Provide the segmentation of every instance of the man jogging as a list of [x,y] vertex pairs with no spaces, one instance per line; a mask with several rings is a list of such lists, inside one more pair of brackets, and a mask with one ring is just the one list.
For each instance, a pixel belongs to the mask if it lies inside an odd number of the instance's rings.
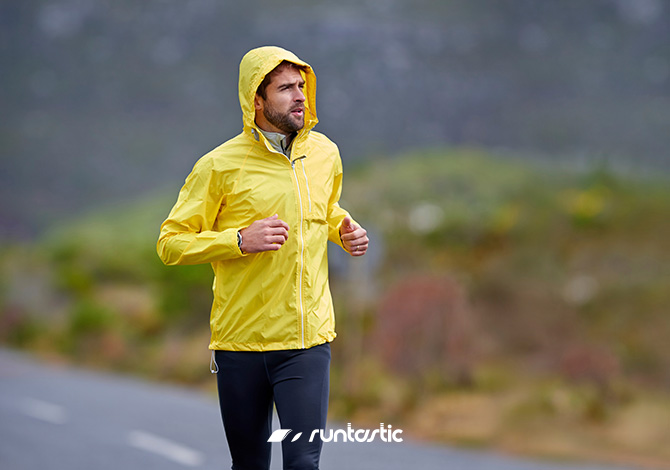
[[[197,161],[166,221],[162,225],[157,249],[161,260],[168,265],[211,263],[215,274],[214,297],[210,320],[211,342],[223,423],[235,470],[269,470],[271,449],[270,437],[273,403],[277,410],[282,429],[292,429],[291,436],[281,443],[285,469],[318,469],[322,441],[307,439],[314,429],[325,429],[329,386],[330,342],[335,338],[333,306],[328,281],[327,240],[338,244],[353,256],[362,256],[368,248],[368,235],[338,203],[342,185],[342,164],[337,146],[322,134],[312,130],[318,121],[315,107],[316,77],[311,67],[292,53],[278,47],[261,47],[248,52],[240,62],[239,97],[243,115],[243,131]],[[304,437],[293,440],[301,432]]]

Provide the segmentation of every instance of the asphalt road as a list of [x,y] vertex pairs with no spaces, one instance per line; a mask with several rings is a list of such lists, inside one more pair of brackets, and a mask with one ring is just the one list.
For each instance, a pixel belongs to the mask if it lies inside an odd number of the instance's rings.
[[[113,470],[229,469],[231,465],[216,402],[213,398],[187,389],[154,384],[127,378],[44,364],[12,351],[0,349],[0,470]],[[324,444],[321,470],[439,470],[611,470],[615,467],[568,465],[518,459],[486,452],[472,452],[405,441],[401,443],[376,441],[369,443],[338,442]],[[280,444],[274,444],[272,469],[281,469]],[[333,425],[334,430],[347,427]]]

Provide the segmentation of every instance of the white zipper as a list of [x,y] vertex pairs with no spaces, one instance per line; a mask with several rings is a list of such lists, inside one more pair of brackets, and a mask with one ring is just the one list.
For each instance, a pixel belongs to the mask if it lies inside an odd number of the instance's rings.
[[304,158],[306,158],[302,156],[301,161],[303,172],[305,178],[305,182],[307,190],[308,202],[309,208],[309,212],[313,211],[312,210],[311,205],[311,197],[310,190],[307,177],[304,162]]
[[299,198],[300,214],[300,227],[299,229],[301,246],[300,265],[300,272],[298,294],[299,292],[299,300],[301,320],[301,337],[302,349],[305,349],[304,314],[304,310],[302,289],[304,270],[304,247],[305,245],[303,231],[303,220],[304,216],[303,214],[302,199],[298,180],[295,168],[295,160],[290,163],[293,171]]

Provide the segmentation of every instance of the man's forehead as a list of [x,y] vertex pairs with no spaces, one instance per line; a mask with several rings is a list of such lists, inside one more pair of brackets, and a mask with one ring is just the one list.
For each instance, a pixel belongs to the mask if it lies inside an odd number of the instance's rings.
[[277,68],[271,72],[271,79],[272,83],[276,83],[280,82],[284,83],[291,82],[303,82],[305,81],[303,77],[299,68],[295,66],[288,65],[284,65]]

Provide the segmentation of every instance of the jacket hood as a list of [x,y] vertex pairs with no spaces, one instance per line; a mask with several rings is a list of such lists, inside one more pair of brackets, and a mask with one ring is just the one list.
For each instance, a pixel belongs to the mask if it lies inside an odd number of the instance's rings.
[[304,90],[305,98],[305,124],[303,130],[308,130],[314,127],[318,121],[316,111],[316,77],[310,65],[300,59],[293,53],[277,46],[263,46],[250,51],[241,59],[239,74],[239,98],[242,111],[244,128],[249,129],[256,127],[254,101],[256,91],[268,73],[285,60],[300,66],[305,69],[301,73],[306,82]]

